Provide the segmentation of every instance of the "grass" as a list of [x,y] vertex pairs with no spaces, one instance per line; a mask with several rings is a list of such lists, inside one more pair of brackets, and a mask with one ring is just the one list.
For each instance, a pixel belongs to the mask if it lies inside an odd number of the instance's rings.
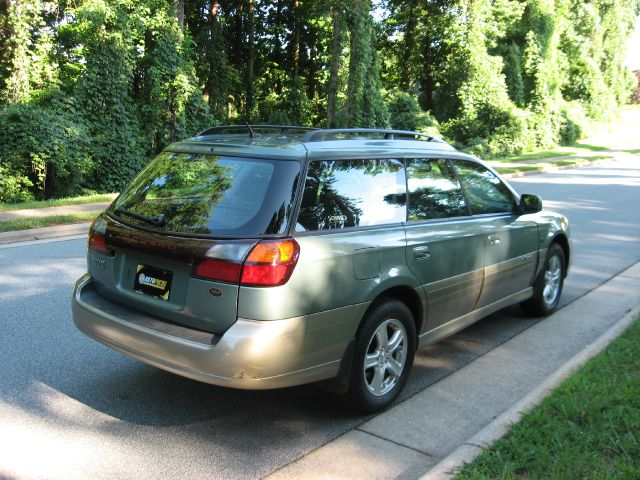
[[611,155],[595,155],[597,156],[579,157],[571,157],[570,159],[560,160],[553,162],[541,162],[536,164],[504,167],[496,167],[497,171],[502,174],[510,174],[531,171],[538,171],[556,167],[564,167],[578,164],[586,162],[590,162],[599,160],[612,158]]
[[0,211],[6,211],[28,209],[53,207],[57,206],[76,205],[92,203],[111,202],[117,196],[116,192],[111,194],[98,194],[74,197],[40,201],[33,201],[16,204],[8,203],[0,203]]
[[566,160],[562,160],[553,162],[548,165],[554,167],[561,166],[566,166],[573,165],[586,162],[593,162],[599,160],[610,159],[613,157],[610,155],[595,155],[597,156],[581,157],[576,157]]
[[626,153],[636,154],[640,153],[640,149],[633,149],[629,150],[625,150]]
[[63,215],[58,215],[43,217],[34,217],[15,219],[3,221],[0,222],[0,233],[3,232],[23,230],[60,225],[89,222],[93,221],[99,213],[97,212],[86,212],[84,213],[79,213]]
[[576,156],[581,154],[585,154],[589,152],[599,152],[608,150],[608,147],[601,146],[582,143],[575,143],[565,147],[560,147],[555,150],[547,150],[522,154],[508,157],[501,157],[490,159],[491,161],[507,163],[518,162],[523,162],[548,159],[558,157]]
[[580,159],[575,159],[577,160],[566,160],[555,162],[552,165],[555,167],[561,167],[574,165],[578,163],[580,163]]
[[608,150],[608,147],[592,145],[588,144],[580,143],[575,143],[571,145],[570,146],[570,147],[578,149],[593,151],[603,151]]
[[494,479],[637,479],[640,471],[640,317],[622,335],[570,377],[537,407],[525,414],[517,424],[513,425],[507,435],[486,450],[470,464],[466,464],[455,477],[459,480]]
[[529,171],[540,170],[544,169],[542,165],[525,165],[527,166],[511,167],[496,167],[496,171],[501,174],[508,174]]
[[544,151],[530,153],[527,153],[509,157],[503,157],[492,159],[493,161],[506,162],[504,163],[538,160],[557,157],[561,156],[565,156],[573,154],[572,152],[563,151],[559,150],[548,150]]

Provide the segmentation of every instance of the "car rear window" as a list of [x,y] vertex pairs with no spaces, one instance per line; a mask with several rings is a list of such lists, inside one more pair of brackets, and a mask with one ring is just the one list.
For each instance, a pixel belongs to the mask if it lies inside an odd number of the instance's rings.
[[290,218],[301,164],[295,161],[251,159],[210,155],[164,152],[155,159],[137,176],[120,196],[110,212],[129,222],[154,230],[177,233],[218,236],[256,236],[285,233]]
[[361,160],[314,161],[309,164],[301,206],[296,227],[298,232],[379,225],[406,221],[406,206],[403,200],[406,195],[405,170],[402,162],[397,160],[372,160]]

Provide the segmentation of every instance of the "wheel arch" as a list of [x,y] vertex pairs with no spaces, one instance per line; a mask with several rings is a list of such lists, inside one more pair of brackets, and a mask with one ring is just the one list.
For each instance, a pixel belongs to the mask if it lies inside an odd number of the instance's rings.
[[558,233],[553,239],[550,244],[550,246],[555,243],[559,245],[562,249],[565,257],[565,269],[564,273],[566,278],[571,259],[570,254],[571,256],[569,241],[567,236],[562,233]]
[[407,285],[397,285],[389,288],[379,293],[373,300],[360,320],[360,326],[372,309],[377,305],[387,299],[395,299],[405,304],[412,314],[416,328],[416,336],[420,333],[425,321],[426,305],[425,301],[419,296],[415,289]]
[[408,285],[397,285],[388,288],[378,293],[372,301],[362,316],[360,320],[354,336],[349,343],[342,357],[338,375],[334,378],[319,383],[320,387],[335,393],[345,393],[348,388],[348,384],[351,373],[355,345],[355,341],[367,316],[376,306],[388,299],[393,299],[401,302],[407,306],[413,317],[416,328],[416,349],[418,345],[419,335],[426,319],[426,300],[422,298],[414,288]]

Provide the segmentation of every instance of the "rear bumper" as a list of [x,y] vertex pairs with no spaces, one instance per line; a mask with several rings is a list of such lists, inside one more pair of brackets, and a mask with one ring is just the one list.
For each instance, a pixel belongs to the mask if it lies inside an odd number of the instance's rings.
[[262,321],[239,319],[222,335],[215,335],[162,322],[103,298],[95,290],[91,276],[87,274],[78,280],[72,298],[73,319],[78,329],[93,339],[140,361],[189,378],[217,385],[243,389],[268,389],[285,387],[318,381],[334,377],[338,374],[340,363],[348,344],[355,334],[358,324],[369,304],[361,304],[305,316],[272,321]]

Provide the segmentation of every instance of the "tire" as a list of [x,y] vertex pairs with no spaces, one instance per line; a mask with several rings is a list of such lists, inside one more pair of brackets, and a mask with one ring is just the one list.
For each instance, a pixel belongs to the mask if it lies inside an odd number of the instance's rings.
[[359,411],[369,413],[384,409],[394,401],[405,385],[414,360],[416,341],[416,329],[413,315],[405,304],[395,299],[384,299],[372,308],[364,319],[357,333],[349,386],[346,398],[350,406]]
[[527,313],[534,316],[545,316],[553,313],[556,309],[559,302],[563,287],[566,270],[566,262],[564,252],[562,248],[556,243],[552,243],[548,250],[543,267],[534,283],[534,290],[532,298],[526,301],[521,303],[522,309]]

